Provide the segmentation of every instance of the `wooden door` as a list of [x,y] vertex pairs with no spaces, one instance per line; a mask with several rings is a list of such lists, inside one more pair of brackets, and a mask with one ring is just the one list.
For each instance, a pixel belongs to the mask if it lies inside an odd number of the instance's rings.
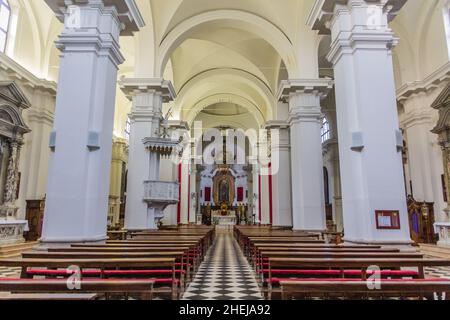
[[26,218],[28,222],[29,226],[29,231],[24,234],[26,241],[36,241],[41,238],[44,213],[44,200],[27,200]]

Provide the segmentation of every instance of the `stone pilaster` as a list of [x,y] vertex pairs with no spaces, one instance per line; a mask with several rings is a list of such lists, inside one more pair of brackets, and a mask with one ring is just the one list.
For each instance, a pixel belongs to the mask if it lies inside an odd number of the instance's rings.
[[317,231],[326,229],[325,208],[324,199],[322,145],[321,138],[321,122],[322,116],[320,102],[328,93],[334,83],[330,80],[324,79],[303,80],[303,79],[283,81],[278,92],[279,99],[289,103],[290,143],[291,147],[292,193],[293,230],[304,230]]
[[266,123],[266,129],[271,132],[271,164],[272,182],[273,226],[292,226],[292,195],[291,182],[292,178],[291,171],[291,164],[289,124],[285,121],[270,121]]
[[[405,2],[404,0],[376,1],[349,0],[345,1],[317,1],[314,6],[308,19],[308,25],[322,33],[331,32],[332,42],[328,58],[334,65],[336,100],[344,217],[345,240],[350,242],[367,243],[405,244],[411,243],[404,188],[402,164],[402,138],[399,130],[392,57],[392,49],[397,41],[388,24]],[[391,229],[377,227],[376,210],[389,211],[399,217],[399,226]]]
[[60,68],[54,126],[50,141],[51,150],[42,242],[94,242],[106,239],[109,186],[115,97],[118,66],[124,61],[119,45],[119,36],[130,34],[143,26],[143,21],[133,0],[97,0],[79,1],[45,0],[64,24],[64,29],[55,44],[61,52]]
[[160,130],[160,122],[162,118],[162,104],[173,100],[176,95],[173,87],[171,83],[162,79],[146,79],[130,78],[121,80],[120,85],[122,90],[132,102],[132,108],[130,116],[131,126],[129,145],[128,180],[127,185],[127,199],[125,217],[125,228],[133,230],[150,229],[155,228],[155,223],[153,214],[148,209],[147,204],[143,201],[144,189],[144,180],[159,180],[159,159],[150,159],[150,161],[156,160],[155,166],[149,167],[149,158],[148,151],[144,148],[143,140],[148,137],[158,137]]

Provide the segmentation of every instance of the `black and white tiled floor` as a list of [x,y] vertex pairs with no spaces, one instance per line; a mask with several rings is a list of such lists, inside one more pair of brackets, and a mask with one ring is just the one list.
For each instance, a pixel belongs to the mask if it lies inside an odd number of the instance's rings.
[[258,286],[252,269],[245,258],[237,243],[234,239],[231,233],[221,233],[217,232],[216,240],[202,263],[196,276],[187,289],[183,297],[184,300],[262,300],[262,296]]
[[[183,297],[184,300],[262,300],[262,296],[259,288],[256,282],[254,273],[243,254],[237,243],[230,232],[222,232],[218,231],[216,235],[216,239],[200,267],[195,279],[191,282]],[[427,278],[450,278],[450,267],[436,267],[434,268],[426,267],[425,272]],[[21,268],[9,268],[0,266],[0,278],[7,278],[20,277]]]

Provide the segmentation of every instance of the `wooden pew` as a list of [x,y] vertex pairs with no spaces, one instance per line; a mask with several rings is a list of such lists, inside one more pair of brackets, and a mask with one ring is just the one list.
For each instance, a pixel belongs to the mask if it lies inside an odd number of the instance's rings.
[[[87,246],[73,247],[68,248],[66,247],[56,247],[47,249],[48,252],[61,253],[113,253],[121,256],[116,257],[133,257],[130,254],[134,253],[142,255],[137,257],[153,256],[158,257],[170,256],[171,253],[177,255],[181,253],[183,254],[181,261],[176,262],[176,266],[179,266],[186,271],[186,280],[188,281],[192,280],[194,274],[197,267],[196,264],[197,263],[195,253],[190,247],[159,247],[119,247],[115,246],[111,247],[107,245],[101,247],[97,246]],[[158,253],[164,253],[161,255]]]
[[379,253],[391,253],[400,252],[400,250],[395,248],[382,248],[378,246],[358,246],[350,245],[346,246],[340,245],[332,245],[328,244],[324,245],[285,244],[277,244],[255,243],[252,249],[250,260],[251,264],[255,267],[262,262],[261,251],[272,252],[328,252],[332,253],[334,252],[338,253],[340,252],[357,253],[357,252],[366,253],[372,252]]
[[309,244],[325,244],[325,241],[306,237],[305,238],[301,237],[249,237],[244,239],[243,246],[243,250],[245,255],[250,258],[253,251],[254,246],[259,243],[265,243],[269,242],[274,243],[286,243]]
[[[260,253],[260,258],[257,262],[258,264],[256,270],[257,273],[262,276],[262,282],[269,273],[269,260],[272,258],[303,258],[334,259],[422,259],[424,254],[416,253],[409,253],[391,252],[387,253],[383,252],[300,252],[284,252],[262,251]],[[419,276],[417,272],[391,272],[386,275],[399,277],[410,276],[417,277]],[[321,277],[326,273],[319,269],[314,275],[313,270],[308,270],[308,275],[311,277],[315,276],[317,277]],[[272,276],[282,276],[287,274],[284,269],[279,270],[275,269],[272,269]],[[339,276],[345,277],[350,275],[359,274],[356,272],[339,272],[335,273]]]
[[[124,258],[120,259],[49,259],[22,258],[18,259],[0,259],[0,266],[11,267],[22,267],[21,279],[29,277],[27,272],[28,268],[66,269],[70,266],[76,266],[80,268],[83,276],[84,271],[89,272],[84,269],[99,269],[102,271],[101,276],[104,277],[106,272],[112,273],[121,269],[133,269],[131,270],[142,269],[146,270],[148,269],[163,268],[171,270],[171,277],[162,281],[159,279],[154,279],[154,286],[158,285],[161,289],[153,292],[170,292],[173,300],[179,297],[178,285],[179,287],[179,281],[176,276],[175,267],[175,258],[138,258],[128,259]],[[161,286],[165,284],[169,284],[171,288],[167,291]],[[72,275],[69,271],[67,275]]]
[[[122,279],[97,279],[93,280],[89,279],[84,279],[80,280],[80,285],[79,289],[69,289],[66,279],[0,279],[0,290],[4,297],[6,292],[14,299],[14,295],[19,294],[24,294],[15,297],[21,299],[27,297],[31,299],[35,299],[44,300],[51,297],[49,294],[58,294],[55,298],[59,296],[66,300],[77,299],[81,298],[80,294],[94,294],[94,299],[99,294],[104,294],[107,299],[112,294],[120,294],[127,298],[130,294],[134,294],[138,293],[151,300],[153,297],[153,291],[154,281],[146,279],[139,280],[135,279],[126,280]],[[61,295],[65,293],[65,297]],[[35,296],[29,295],[34,294]]]
[[[175,272],[180,282],[179,289],[183,292],[186,284],[186,280],[189,270],[185,268],[185,257],[184,252],[87,252],[83,251],[73,252],[48,252],[34,251],[21,253],[23,258],[42,259],[114,259],[149,258],[175,258],[176,262],[180,263],[180,268],[176,268]],[[149,270],[146,272],[141,272],[141,270],[136,270],[134,276],[139,276],[158,277],[163,278],[171,275],[172,270],[168,269],[164,269],[162,270]],[[66,274],[65,270],[62,270],[60,274],[59,274],[53,270],[33,269],[27,271],[27,275],[38,276],[65,276]],[[130,270],[126,270],[123,274],[115,271],[113,275],[116,276],[120,276],[133,275]],[[90,276],[108,276],[108,272],[103,273],[99,271],[98,274],[90,271]]]
[[84,294],[80,293],[79,294],[73,293],[69,294],[57,293],[27,293],[23,294],[4,292],[5,293],[0,292],[0,301],[37,301],[35,300],[42,301],[81,301],[94,300],[98,299],[99,295],[94,293],[93,295],[88,293]]
[[[417,278],[421,279],[425,279],[424,267],[433,267],[450,266],[450,260],[435,259],[401,258],[321,258],[269,258],[269,269],[268,278],[264,281],[267,285],[267,295],[270,300],[273,292],[273,286],[277,287],[281,281],[290,279],[276,278],[272,276],[272,269],[280,270],[283,269],[292,270],[289,274],[300,273],[304,270],[306,271],[311,270],[315,273],[321,269],[329,269],[329,271],[338,271],[341,273],[348,269],[354,271],[363,280],[367,279],[369,267],[376,266],[383,270],[394,272],[406,267],[417,268]],[[341,276],[332,274],[324,280],[329,280],[332,278],[345,278]],[[307,275],[305,277],[312,277]]]
[[145,251],[152,250],[152,248],[167,248],[167,250],[176,248],[180,248],[189,247],[188,256],[188,261],[193,264],[193,269],[196,270],[204,257],[203,251],[201,251],[200,247],[198,242],[188,242],[172,243],[160,242],[154,243],[146,241],[145,243],[139,243],[119,242],[104,244],[72,244],[71,247],[74,248],[97,248],[102,249],[106,248],[111,249],[115,248],[121,250],[128,250],[131,252],[135,251],[140,252]]
[[366,281],[280,281],[281,300],[306,299],[316,298],[329,299],[384,299],[413,298],[422,300],[426,297],[432,297],[436,294],[438,299],[443,299],[450,300],[450,280],[442,279],[422,279],[418,280],[405,280],[397,281],[381,280],[379,289],[371,289]]

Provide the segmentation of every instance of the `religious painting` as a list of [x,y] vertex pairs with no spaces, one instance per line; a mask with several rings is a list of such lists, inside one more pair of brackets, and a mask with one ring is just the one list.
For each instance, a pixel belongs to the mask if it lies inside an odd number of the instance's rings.
[[222,202],[229,203],[230,199],[229,198],[229,184],[227,180],[228,179],[224,179],[220,181],[219,186],[219,203],[224,203]]
[[231,173],[228,168],[224,168],[218,172],[213,179],[214,185],[213,189],[214,197],[214,201],[216,205],[221,205],[219,204],[225,203],[230,206],[231,206],[235,199],[235,179]]

